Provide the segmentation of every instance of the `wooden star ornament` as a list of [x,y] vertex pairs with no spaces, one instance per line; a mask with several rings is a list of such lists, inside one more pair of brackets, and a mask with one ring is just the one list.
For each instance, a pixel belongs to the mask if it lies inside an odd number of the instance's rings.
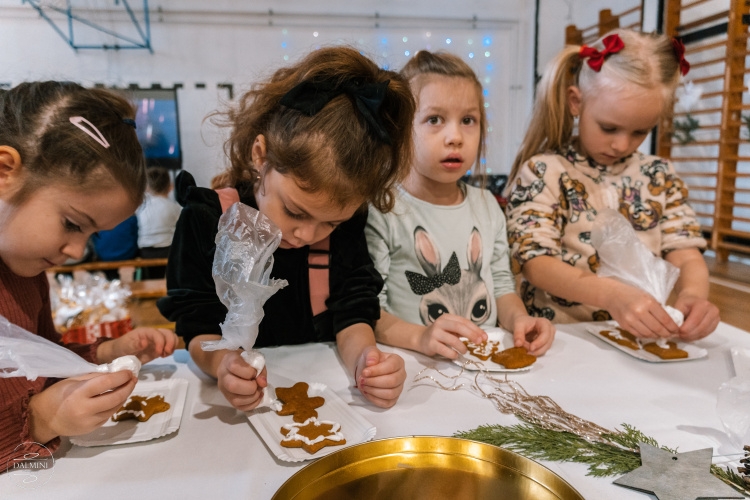
[[618,485],[653,494],[660,500],[732,499],[741,499],[745,497],[711,474],[710,469],[713,449],[709,448],[682,453],[674,453],[640,442],[641,466],[614,481]]

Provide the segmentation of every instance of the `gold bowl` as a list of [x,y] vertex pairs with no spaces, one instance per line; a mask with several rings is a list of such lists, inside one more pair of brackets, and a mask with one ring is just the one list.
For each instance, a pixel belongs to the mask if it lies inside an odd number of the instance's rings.
[[453,500],[479,500],[484,499],[583,500],[582,496],[568,483],[545,467],[516,453],[484,443],[459,438],[424,436],[412,436],[372,441],[349,447],[323,457],[301,469],[283,484],[272,500],[400,499],[427,500],[447,498]]

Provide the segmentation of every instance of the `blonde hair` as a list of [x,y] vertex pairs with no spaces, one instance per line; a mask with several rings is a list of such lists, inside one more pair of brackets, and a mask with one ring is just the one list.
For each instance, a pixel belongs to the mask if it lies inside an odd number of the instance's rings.
[[571,142],[574,124],[574,118],[569,108],[567,93],[569,86],[578,86],[583,99],[603,90],[615,91],[630,83],[650,90],[661,86],[663,93],[663,118],[668,117],[672,111],[675,91],[679,82],[680,70],[671,37],[662,34],[646,33],[617,29],[596,41],[592,46],[599,50],[603,49],[602,39],[616,33],[624,43],[624,48],[618,52],[607,56],[599,72],[594,71],[579,55],[581,46],[566,46],[547,66],[537,88],[537,94],[530,122],[509,176],[510,181],[515,178],[522,164],[534,155],[550,151],[559,151]]
[[485,109],[483,105],[483,88],[476,75],[469,65],[461,58],[453,54],[441,51],[435,52],[419,50],[407,63],[399,73],[409,82],[415,97],[418,101],[420,92],[430,75],[438,75],[457,78],[464,78],[468,80],[475,86],[480,113],[480,138],[477,153],[477,161],[475,174],[483,175],[484,171],[481,160],[486,156],[486,143],[487,119]]

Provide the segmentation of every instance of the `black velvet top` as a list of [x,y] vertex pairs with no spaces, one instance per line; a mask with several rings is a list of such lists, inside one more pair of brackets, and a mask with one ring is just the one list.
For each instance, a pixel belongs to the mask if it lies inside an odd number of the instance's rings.
[[[383,285],[382,277],[375,269],[369,256],[364,231],[367,214],[358,212],[352,219],[339,225],[331,234],[330,241],[329,297],[326,302],[327,310],[313,317],[309,291],[308,246],[294,249],[277,249],[274,254],[274,262],[271,277],[287,280],[289,284],[272,295],[263,306],[265,315],[260,324],[256,347],[298,344],[313,342],[334,341],[337,333],[354,324],[365,323],[373,327],[380,314],[378,295]],[[221,334],[220,323],[224,321],[227,311],[216,293],[212,270],[218,224],[222,211],[217,193],[210,189],[197,187],[190,173],[182,172],[176,182],[176,198],[184,207],[178,220],[169,256],[166,276],[168,295],[157,302],[158,310],[169,320],[176,322],[176,333],[184,338],[186,345],[198,334]],[[257,209],[250,185],[238,185],[238,191],[242,202]]]

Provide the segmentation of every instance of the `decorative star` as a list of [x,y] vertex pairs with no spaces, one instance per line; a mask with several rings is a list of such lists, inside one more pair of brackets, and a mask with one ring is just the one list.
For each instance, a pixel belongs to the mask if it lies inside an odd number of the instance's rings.
[[614,481],[618,485],[653,494],[660,500],[730,499],[741,499],[745,497],[712,475],[710,471],[712,452],[711,448],[704,449],[683,453],[671,453],[644,443],[640,443],[640,450],[642,466]]

